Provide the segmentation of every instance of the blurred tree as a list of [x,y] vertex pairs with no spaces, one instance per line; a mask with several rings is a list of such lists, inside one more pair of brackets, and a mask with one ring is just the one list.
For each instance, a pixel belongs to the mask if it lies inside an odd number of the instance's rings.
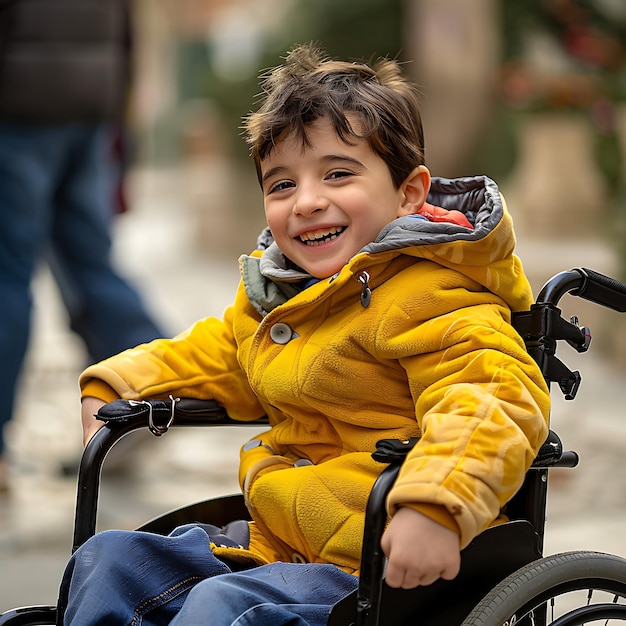
[[[485,173],[498,178],[502,170],[500,166],[503,161],[500,154],[492,160],[491,167],[486,169],[477,161],[481,154],[491,155],[494,148],[485,146],[485,139],[493,124],[497,110],[493,90],[500,67],[501,33],[499,29],[499,0],[412,0],[407,5],[409,9],[406,32],[406,45],[414,63],[408,67],[423,91],[422,114],[425,128],[427,164],[435,175],[451,177]],[[498,146],[502,146],[502,134],[498,133]]]
[[[179,89],[181,100],[208,98],[216,104],[227,128],[232,130],[234,154],[246,155],[246,146],[237,136],[242,117],[252,109],[255,96],[258,92],[258,68],[274,66],[294,44],[315,41],[332,56],[351,59],[373,59],[386,56],[403,59],[403,0],[343,0],[339,4],[333,0],[296,0],[282,3],[284,10],[282,15],[273,13],[270,25],[264,25],[248,11],[258,9],[263,11],[262,2],[248,8],[233,6],[231,17],[213,28],[206,40],[195,39],[182,41],[179,47]],[[230,47],[239,47],[237,53]],[[236,64],[236,54],[241,62]]]
[[405,3],[401,0],[343,0],[339,3],[333,0],[300,0],[294,13],[294,21],[299,32],[298,41],[318,41],[333,56],[345,59],[371,60],[380,57],[404,58],[403,26],[404,8]]
[[504,108],[514,115],[550,112],[575,113],[585,118],[593,132],[594,146],[594,161],[606,184],[610,207],[609,231],[620,249],[626,275],[626,214],[625,147],[624,129],[619,124],[626,114],[626,4],[621,0],[526,0],[522,2],[502,2],[504,58],[499,85],[499,94]]

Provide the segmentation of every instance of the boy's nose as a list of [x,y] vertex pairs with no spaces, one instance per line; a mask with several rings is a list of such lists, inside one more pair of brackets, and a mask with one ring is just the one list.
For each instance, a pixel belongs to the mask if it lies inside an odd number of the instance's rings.
[[301,188],[297,194],[293,210],[294,214],[305,216],[309,216],[316,212],[323,211],[327,209],[329,205],[328,199],[313,188]]

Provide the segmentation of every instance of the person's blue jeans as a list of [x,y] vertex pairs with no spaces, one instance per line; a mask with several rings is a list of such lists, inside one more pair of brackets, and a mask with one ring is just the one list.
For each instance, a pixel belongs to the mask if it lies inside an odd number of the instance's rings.
[[84,341],[91,360],[96,361],[162,335],[146,310],[136,290],[127,283],[112,266],[110,229],[115,210],[115,189],[119,173],[112,154],[110,128],[106,126],[76,125],[42,127],[0,124],[0,299],[0,456],[4,447],[2,429],[12,416],[16,385],[28,344],[32,303],[30,284],[38,263],[43,260],[49,260],[70,317],[70,325]]
[[168,537],[134,531],[105,531],[96,535],[79,548],[70,560],[61,586],[60,597],[59,625],[72,626],[120,625],[153,626],[168,624],[184,626],[322,626],[326,624],[332,606],[358,587],[358,579],[331,565],[321,564],[277,563],[235,572],[211,553],[209,535],[201,527],[189,525],[178,529]]

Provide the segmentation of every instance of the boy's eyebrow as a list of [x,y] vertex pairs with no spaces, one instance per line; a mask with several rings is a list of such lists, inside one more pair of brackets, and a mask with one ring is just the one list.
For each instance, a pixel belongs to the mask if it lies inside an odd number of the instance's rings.
[[331,155],[333,154],[325,156],[323,160],[327,161],[330,163],[337,161],[342,162],[346,162],[362,167],[365,165],[358,159],[348,155]]
[[[337,162],[350,163],[364,168],[364,164],[359,160],[353,157],[346,155],[340,155],[330,154],[322,157],[320,161],[328,162],[330,164]],[[288,170],[288,167],[284,165],[280,165],[273,167],[262,176],[261,182],[262,186],[270,178],[283,172]]]
[[261,183],[263,186],[267,180],[278,174],[287,170],[286,166],[279,165],[274,167],[269,170],[262,176]]

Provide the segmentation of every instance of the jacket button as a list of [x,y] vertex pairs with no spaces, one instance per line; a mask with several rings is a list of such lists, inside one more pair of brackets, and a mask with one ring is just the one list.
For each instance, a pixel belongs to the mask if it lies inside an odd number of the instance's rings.
[[271,327],[270,332],[270,337],[275,343],[283,345],[288,343],[292,339],[293,333],[292,329],[288,325],[284,323],[276,323]]
[[294,466],[295,468],[313,465],[313,462],[308,459],[302,458],[294,462]]
[[260,439],[252,439],[243,445],[242,450],[243,452],[247,452],[254,449],[258,447],[264,447],[273,454],[276,454],[272,447],[268,445],[263,443]]
[[256,448],[262,445],[262,441],[261,441],[257,439],[252,439],[243,445],[243,451],[246,452]]

